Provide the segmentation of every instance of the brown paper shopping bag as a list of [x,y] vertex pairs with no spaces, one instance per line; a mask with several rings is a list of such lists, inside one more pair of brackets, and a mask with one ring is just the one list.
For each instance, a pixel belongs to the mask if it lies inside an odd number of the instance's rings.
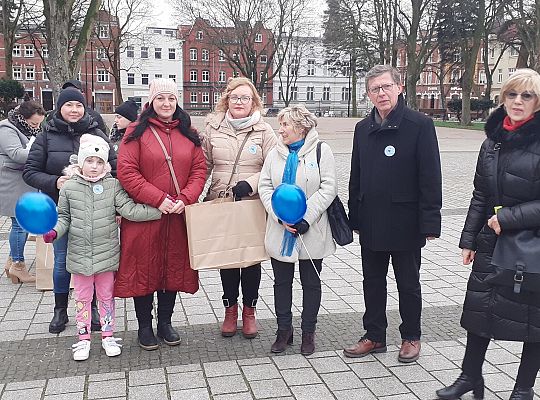
[[52,277],[53,273],[54,257],[54,252],[52,244],[48,244],[44,242],[42,236],[36,236],[36,252],[35,263],[36,285],[36,289],[43,290],[53,290],[53,281]]
[[238,201],[234,202],[230,198],[226,198],[190,205],[185,210],[191,268],[195,270],[239,268],[246,267],[268,259],[264,244],[266,224],[266,213],[264,207],[259,199]]

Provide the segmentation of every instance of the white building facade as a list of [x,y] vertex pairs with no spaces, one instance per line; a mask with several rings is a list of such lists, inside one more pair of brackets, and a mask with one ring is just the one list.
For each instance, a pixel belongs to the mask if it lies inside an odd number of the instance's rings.
[[[273,107],[279,109],[285,107],[284,97],[289,93],[290,104],[302,103],[312,112],[319,116],[327,116],[346,117],[352,115],[352,80],[347,66],[336,68],[326,57],[326,51],[321,38],[302,38],[303,48],[298,54],[296,67],[288,72],[286,65],[281,69],[280,74],[275,77],[273,91],[274,98]],[[364,115],[369,106],[367,97],[365,93],[364,79],[359,77],[357,81],[357,105],[359,115]],[[289,75],[289,89],[287,92],[287,75]],[[297,50],[293,48],[293,53]]]
[[182,45],[182,41],[177,38],[177,28],[147,27],[143,35],[128,41],[126,49],[121,56],[121,83],[123,98],[134,100],[140,106],[144,105],[148,99],[149,85],[154,78],[167,78],[175,80],[178,90],[179,106],[183,106],[182,102],[183,96],[182,90],[183,84]]

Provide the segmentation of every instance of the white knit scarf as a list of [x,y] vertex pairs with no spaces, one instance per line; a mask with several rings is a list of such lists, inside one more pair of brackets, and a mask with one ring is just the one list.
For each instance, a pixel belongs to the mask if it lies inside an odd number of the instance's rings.
[[250,116],[242,118],[236,119],[233,118],[229,111],[227,111],[226,116],[227,121],[234,130],[238,131],[252,126],[259,122],[261,116],[260,111],[256,111]]

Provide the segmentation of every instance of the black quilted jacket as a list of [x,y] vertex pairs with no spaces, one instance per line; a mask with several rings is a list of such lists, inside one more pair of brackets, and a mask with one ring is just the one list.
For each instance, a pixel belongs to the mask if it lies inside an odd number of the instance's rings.
[[481,146],[475,173],[473,195],[461,237],[460,248],[471,249],[476,251],[471,273],[468,283],[461,324],[466,330],[481,336],[497,339],[531,342],[540,342],[540,293],[525,292],[514,294],[512,288],[492,285],[485,278],[494,272],[490,262],[497,238],[493,230],[487,226],[487,221],[494,213],[493,208],[496,204],[494,184],[492,178],[494,171],[494,146],[500,142],[499,161],[497,171],[499,198],[503,207],[498,213],[498,219],[502,230],[508,230],[540,228],[540,112],[536,113],[535,118],[511,133],[503,129],[502,123],[506,113],[503,108],[498,108],[489,117],[485,127],[487,138]]

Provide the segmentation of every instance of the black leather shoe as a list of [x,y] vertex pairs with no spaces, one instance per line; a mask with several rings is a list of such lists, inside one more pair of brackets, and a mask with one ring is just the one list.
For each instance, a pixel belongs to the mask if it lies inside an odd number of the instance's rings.
[[139,328],[138,333],[138,342],[139,346],[145,350],[149,351],[158,349],[159,345],[157,340],[154,334],[152,327],[146,327],[142,328]]
[[49,332],[53,334],[58,334],[65,330],[65,326],[69,321],[66,308],[54,308],[54,314],[49,326]]
[[277,330],[277,336],[275,341],[271,347],[271,353],[280,353],[286,350],[287,346],[293,343],[293,329],[292,327],[288,330]]
[[448,400],[454,400],[458,399],[466,393],[473,391],[474,399],[479,400],[484,399],[484,381],[482,377],[475,381],[474,381],[463,373],[462,372],[455,382],[451,386],[435,391],[439,399]]
[[526,388],[514,387],[509,400],[533,400],[534,396],[534,390],[531,388]]
[[167,323],[161,324],[158,323],[157,336],[163,340],[167,345],[171,346],[175,346],[181,344],[181,340],[180,336],[176,330],[172,327],[171,323]]
[[98,308],[96,304],[92,303],[91,310],[91,330],[92,332],[101,331],[100,315],[99,314]]

